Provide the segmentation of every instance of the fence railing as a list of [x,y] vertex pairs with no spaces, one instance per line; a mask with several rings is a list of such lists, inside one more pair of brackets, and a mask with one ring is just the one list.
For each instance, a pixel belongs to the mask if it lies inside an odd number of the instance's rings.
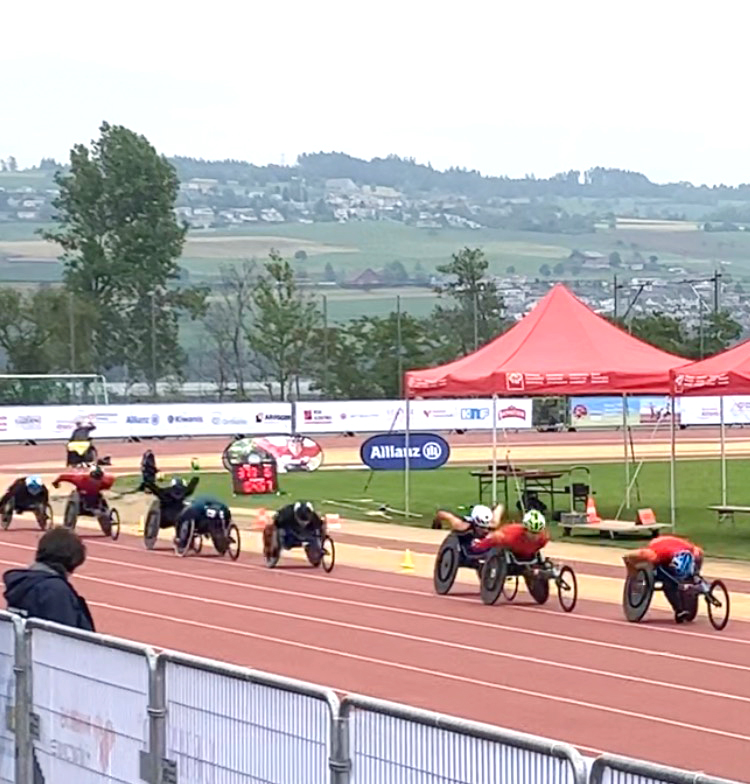
[[341,702],[333,691],[313,684],[178,653],[158,652],[147,646],[99,634],[93,634],[0,612],[0,698],[4,719],[0,724],[0,784],[133,784],[229,784],[251,782],[279,784],[435,784],[653,784],[739,784],[611,755],[596,758],[589,774],[584,758],[570,745],[368,697],[348,695]]

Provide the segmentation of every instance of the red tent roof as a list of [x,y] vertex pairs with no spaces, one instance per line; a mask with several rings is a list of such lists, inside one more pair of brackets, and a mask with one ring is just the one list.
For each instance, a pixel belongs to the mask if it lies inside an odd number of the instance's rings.
[[696,395],[709,396],[750,394],[750,339],[717,355],[672,369],[671,373],[673,394],[682,395]]
[[623,393],[668,394],[670,390],[670,369],[686,364],[684,359],[657,349],[629,335],[596,314],[559,283],[538,303],[535,309],[509,330],[474,353],[442,366],[406,372],[405,377],[407,394],[411,397],[472,396],[500,395],[513,396],[619,394]]

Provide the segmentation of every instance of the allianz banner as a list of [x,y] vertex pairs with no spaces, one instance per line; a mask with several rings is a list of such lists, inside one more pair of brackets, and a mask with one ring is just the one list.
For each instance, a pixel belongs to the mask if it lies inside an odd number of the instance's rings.
[[363,463],[373,470],[405,470],[408,452],[409,470],[431,470],[441,467],[448,461],[450,454],[450,446],[441,436],[431,433],[409,433],[408,444],[405,432],[374,435],[363,443],[360,449],[360,456]]

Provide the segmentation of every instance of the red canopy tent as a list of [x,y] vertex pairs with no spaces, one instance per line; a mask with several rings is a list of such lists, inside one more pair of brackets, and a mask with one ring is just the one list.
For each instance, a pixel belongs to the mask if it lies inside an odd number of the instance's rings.
[[750,394],[750,339],[732,348],[708,358],[674,368],[670,371],[672,395],[683,396],[720,396],[720,444],[722,505],[727,505],[727,484],[724,413],[724,396]]
[[477,351],[453,362],[438,367],[410,371],[405,374],[406,397],[510,396],[638,394],[670,394],[670,369],[685,364],[685,360],[634,338],[596,314],[561,284],[557,284],[537,305],[534,310],[509,330]]
[[[499,396],[553,396],[628,394],[671,394],[670,369],[684,365],[685,359],[656,348],[628,334],[595,313],[561,284],[556,284],[528,315],[506,332],[470,355],[441,366],[406,372],[404,388],[406,398],[493,396],[493,401]],[[623,427],[626,470],[626,497],[628,505],[630,490],[627,427]],[[672,406],[672,522],[674,526],[674,406]],[[493,456],[496,450],[496,421],[493,430]],[[408,510],[408,464],[407,460],[407,506]],[[623,405],[623,418],[626,425],[626,409]]]

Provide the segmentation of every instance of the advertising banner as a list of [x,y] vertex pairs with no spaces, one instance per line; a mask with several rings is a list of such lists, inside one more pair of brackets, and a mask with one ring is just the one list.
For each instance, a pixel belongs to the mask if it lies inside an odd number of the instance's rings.
[[[601,427],[621,427],[623,423],[623,399],[620,395],[610,397],[576,397],[570,399],[571,424],[578,429]],[[647,396],[649,397],[627,397],[627,425],[632,426],[654,424],[669,421],[670,409],[670,397]],[[680,409],[681,401],[677,398],[676,409],[677,422],[680,422]]]
[[[363,443],[360,449],[360,456],[363,463],[373,470],[404,470],[406,465],[407,446],[405,433],[381,434],[373,436]],[[432,470],[440,467],[448,461],[450,454],[449,444],[440,436],[433,433],[414,433],[409,435],[408,453],[410,470]]]
[[274,435],[239,439],[231,443],[225,450],[223,456],[223,464],[229,471],[234,466],[248,464],[262,460],[274,460],[279,473],[296,472],[311,472],[317,470],[323,462],[323,451],[317,442],[307,437],[297,436],[278,436]]
[[[682,423],[686,425],[719,425],[721,421],[721,397],[687,397],[681,399],[682,417]],[[725,396],[724,401],[724,424],[729,425],[750,425],[750,396]]]
[[[406,426],[405,403],[401,401],[372,400],[368,401],[330,401],[300,402],[296,404],[295,431],[302,433],[379,433],[393,431],[404,431]],[[447,399],[439,400],[411,401],[409,427],[411,431],[492,430],[492,399]],[[497,400],[497,426],[504,429],[530,429],[532,425],[532,399],[506,399]]]
[[289,403],[235,403],[230,404],[143,404],[127,405],[4,407],[0,410],[0,441],[51,440],[65,440],[70,436],[77,423],[83,420],[91,421],[96,427],[92,434],[92,439],[135,437],[203,436],[245,434],[292,433],[292,409]]

